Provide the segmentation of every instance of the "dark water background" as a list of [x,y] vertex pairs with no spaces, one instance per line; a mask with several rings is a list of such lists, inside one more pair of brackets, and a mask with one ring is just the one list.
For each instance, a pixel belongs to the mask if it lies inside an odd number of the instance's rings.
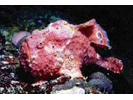
[[[18,26],[16,25],[21,26],[19,30],[25,30],[32,31],[32,28],[31,29],[28,25],[28,29],[24,29],[26,25],[22,22],[26,19],[33,19],[35,23],[34,27],[33,29],[38,28],[42,25],[42,23],[45,23],[44,27],[45,26],[51,22],[58,19],[59,18],[64,19],[70,22],[70,23],[77,24],[83,23],[93,18],[95,18],[98,23],[107,31],[108,36],[110,40],[110,43],[113,48],[110,52],[116,57],[122,60],[124,65],[123,75],[116,75],[112,74],[114,78],[115,76],[117,80],[118,81],[113,81],[119,86],[116,86],[116,90],[120,91],[117,93],[131,93],[131,88],[133,85],[133,6],[0,6],[0,27],[5,27],[5,28],[9,27],[13,27],[13,25]],[[42,19],[38,16],[46,16],[46,13],[50,13],[48,15],[52,14],[58,18],[49,19],[49,17],[45,18],[45,20]],[[87,70],[91,70],[93,71],[95,67]],[[21,23],[23,23],[22,27]],[[41,22],[39,20],[41,19]]]

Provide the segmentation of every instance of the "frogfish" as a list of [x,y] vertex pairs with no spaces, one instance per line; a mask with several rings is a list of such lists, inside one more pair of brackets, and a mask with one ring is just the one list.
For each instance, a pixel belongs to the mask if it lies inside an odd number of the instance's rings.
[[[27,32],[20,32],[13,37],[12,41],[15,45],[19,44],[19,60],[20,64],[24,70],[28,71],[32,76],[41,80],[46,80],[59,77],[62,76],[74,78],[83,78],[84,76],[82,75],[81,68],[82,68],[84,64],[95,64],[106,69],[111,71],[115,73],[121,73],[122,69],[123,69],[123,65],[122,61],[114,57],[104,57],[97,52],[95,48],[104,48],[111,49],[111,47],[109,43],[109,39],[107,35],[106,31],[104,31],[102,27],[97,23],[95,19],[92,19],[84,23],[77,25],[75,25],[71,24],[64,20],[59,20],[49,24],[45,29],[40,30],[36,29],[30,34]],[[25,37],[21,43],[15,40],[18,36],[21,41],[21,38]]]

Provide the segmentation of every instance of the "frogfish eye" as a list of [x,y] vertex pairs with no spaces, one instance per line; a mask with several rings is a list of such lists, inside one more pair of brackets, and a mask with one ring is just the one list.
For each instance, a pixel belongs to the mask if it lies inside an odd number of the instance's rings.
[[96,34],[96,36],[100,39],[102,39],[102,35],[100,31],[99,30]]

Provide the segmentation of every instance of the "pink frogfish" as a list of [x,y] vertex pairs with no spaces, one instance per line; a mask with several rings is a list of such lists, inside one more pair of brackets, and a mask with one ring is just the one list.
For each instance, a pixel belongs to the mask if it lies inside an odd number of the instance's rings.
[[[118,59],[114,57],[102,57],[97,51],[96,53],[96,48],[106,48],[111,49],[111,47],[109,44],[109,40],[106,33],[96,21],[97,20],[93,19],[85,23],[77,25],[70,24],[66,21],[62,20],[57,21],[49,24],[45,29],[41,30],[34,30],[30,36],[29,34],[21,44],[19,50],[19,60],[22,67],[32,75],[37,78],[39,79],[46,80],[53,78],[58,78],[56,77],[64,76],[74,78],[83,78],[83,76],[81,72],[82,65],[87,64],[95,64],[106,69],[111,71],[115,73],[120,73],[123,68],[123,64],[122,64],[121,60]],[[96,45],[91,45],[92,43]]]

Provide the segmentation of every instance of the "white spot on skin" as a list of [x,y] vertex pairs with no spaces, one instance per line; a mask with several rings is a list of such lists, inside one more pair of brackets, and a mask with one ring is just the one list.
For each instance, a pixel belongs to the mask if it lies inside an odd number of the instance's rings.
[[39,76],[42,76],[41,72],[40,74],[39,72]]
[[62,52],[58,51],[57,50],[55,54],[56,56],[56,60],[62,62],[64,61],[64,56]]
[[109,68],[106,69],[109,70]]
[[56,58],[57,61],[63,62],[65,60],[61,57]]
[[55,66],[60,67],[62,64],[61,63],[57,61],[55,64]]
[[45,51],[48,51],[46,52],[51,53],[53,51],[52,48],[50,48],[47,46],[44,47]]
[[32,67],[32,64],[30,62],[29,67]]
[[27,62],[30,63],[30,61],[31,60],[27,59]]
[[51,76],[53,76],[53,73],[50,73]]
[[72,53],[68,50],[65,50],[65,55],[70,55]]
[[60,73],[62,73],[67,76],[70,76],[72,79],[76,77],[83,77],[80,72],[75,70],[75,68],[74,68],[70,70],[69,70],[65,68],[66,69],[62,69],[61,68]]
[[30,58],[35,59],[38,57],[35,55],[34,55]]
[[97,55],[97,59],[100,59],[100,55],[98,53]]
[[73,54],[72,56],[71,54],[69,57],[70,60],[73,60],[74,58]]
[[122,66],[120,70],[124,69],[123,68],[123,66]]
[[119,71],[115,72],[118,73],[119,73]]

